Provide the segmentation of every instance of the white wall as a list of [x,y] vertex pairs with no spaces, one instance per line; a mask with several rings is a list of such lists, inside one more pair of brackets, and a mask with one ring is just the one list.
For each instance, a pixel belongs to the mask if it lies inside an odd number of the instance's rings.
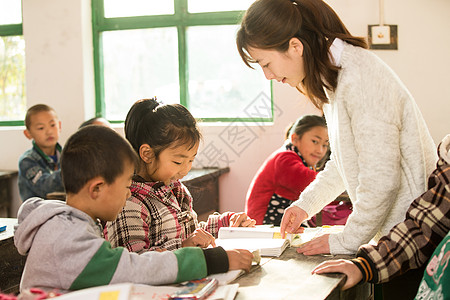
[[[23,0],[24,34],[26,45],[27,89],[28,105],[44,102],[55,108],[62,122],[63,127],[61,140],[62,144],[83,120],[93,116],[94,102],[92,55],[92,37],[90,23],[90,0],[61,1],[57,0]],[[398,24],[399,50],[379,50],[375,52],[395,70],[414,96],[423,114],[436,144],[445,134],[450,133],[450,76],[448,72],[450,68],[450,36],[448,32],[450,25],[450,0],[385,0],[385,24]],[[207,157],[206,147],[211,144],[227,157],[231,171],[220,178],[220,198],[222,211],[229,210],[238,211],[243,210],[246,191],[253,176],[260,164],[270,153],[281,145],[286,125],[304,113],[318,113],[297,91],[287,86],[274,83],[274,95],[276,108],[274,124],[269,126],[248,125],[248,127],[236,127],[236,124],[225,124],[221,126],[203,125],[204,144],[199,153],[199,159]],[[338,13],[351,32],[356,35],[367,36],[367,24],[376,24],[378,20],[378,0],[329,0],[328,2]],[[31,146],[22,133],[23,128],[0,128],[0,146],[1,169],[16,169],[19,156]],[[251,139],[246,148],[234,152],[224,141],[232,131],[240,128],[246,130]],[[17,190],[15,204],[12,210],[14,214],[20,202]]]

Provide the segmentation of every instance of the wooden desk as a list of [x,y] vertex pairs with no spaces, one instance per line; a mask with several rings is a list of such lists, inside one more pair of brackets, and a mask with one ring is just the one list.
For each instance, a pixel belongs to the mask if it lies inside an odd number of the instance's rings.
[[14,225],[17,224],[17,219],[13,218],[0,218],[0,226],[6,225],[7,227],[6,231],[0,233],[0,288],[1,292],[6,294],[13,293],[15,294],[19,292],[19,286],[22,273],[25,263],[26,257],[19,254],[14,244]]
[[18,175],[18,171],[2,170],[0,170],[0,211],[6,211],[6,215],[7,217],[11,216],[9,211],[13,200],[12,199],[12,180]]
[[219,211],[219,185],[218,180],[220,175],[229,172],[230,168],[226,167],[227,168],[213,168],[195,169],[191,169],[187,176],[184,177],[181,181],[189,190],[193,198],[193,207],[198,216],[198,221],[205,221],[211,213]]
[[305,256],[296,252],[294,248],[289,248],[278,258],[263,258],[261,265],[252,267],[251,272],[238,278],[234,283],[239,283],[238,293],[235,300],[264,299],[306,299],[310,300],[337,299],[372,299],[372,286],[367,283],[362,285],[358,285],[346,291],[341,291],[341,287],[344,283],[344,274],[316,275],[311,274],[312,269],[320,263],[327,260],[341,258],[350,258],[350,256],[343,255],[335,256]]

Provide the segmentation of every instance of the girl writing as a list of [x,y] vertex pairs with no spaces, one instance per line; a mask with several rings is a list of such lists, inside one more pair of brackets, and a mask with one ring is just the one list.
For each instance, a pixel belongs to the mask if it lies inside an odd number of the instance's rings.
[[247,217],[245,213],[227,213],[210,215],[207,222],[198,222],[197,215],[193,209],[191,196],[188,190],[180,181],[190,170],[198,149],[201,138],[196,121],[190,113],[184,106],[177,104],[164,105],[159,103],[154,99],[143,99],[135,103],[127,114],[125,122],[125,133],[126,137],[140,157],[140,165],[133,178],[131,188],[131,196],[127,201],[123,210],[115,221],[107,223],[104,232],[106,237],[111,243],[113,247],[123,246],[134,252],[140,253],[152,250],[173,250],[181,247],[194,246],[206,247],[210,245],[215,246],[214,239],[217,235],[219,228],[223,226],[255,226],[255,221]]

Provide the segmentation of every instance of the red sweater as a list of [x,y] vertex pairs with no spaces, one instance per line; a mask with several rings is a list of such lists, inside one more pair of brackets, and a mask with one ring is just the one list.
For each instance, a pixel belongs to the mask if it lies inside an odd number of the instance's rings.
[[308,168],[303,164],[302,160],[294,151],[288,150],[283,147],[276,151],[269,156],[257,172],[253,179],[248,191],[246,199],[245,210],[248,216],[256,220],[256,224],[262,224],[270,199],[274,193],[284,198],[294,201],[298,199],[300,194],[315,178],[317,172]]

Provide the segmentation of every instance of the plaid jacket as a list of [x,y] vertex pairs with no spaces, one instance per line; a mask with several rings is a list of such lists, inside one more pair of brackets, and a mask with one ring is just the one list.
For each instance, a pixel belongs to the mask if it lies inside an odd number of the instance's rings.
[[439,160],[436,168],[429,177],[428,190],[418,198],[413,201],[407,212],[406,219],[392,228],[388,235],[381,238],[376,246],[364,245],[359,248],[356,259],[352,260],[363,273],[363,281],[368,281],[374,283],[389,281],[392,277],[403,274],[410,269],[418,268],[428,261],[435,249],[450,230],[450,135],[447,135],[438,147]]
[[109,240],[113,247],[122,246],[133,252],[142,253],[147,251],[164,249],[169,250],[174,250],[182,247],[182,242],[194,232],[196,228],[201,227],[216,237],[220,227],[229,225],[229,219],[232,213],[216,214],[210,215],[207,222],[198,222],[196,214],[192,206],[192,198],[186,187],[179,181],[174,181],[169,185],[165,185],[161,182],[140,182],[138,176],[132,181],[131,190],[131,197],[126,201],[126,205],[115,221],[107,223],[104,230],[105,239]]

